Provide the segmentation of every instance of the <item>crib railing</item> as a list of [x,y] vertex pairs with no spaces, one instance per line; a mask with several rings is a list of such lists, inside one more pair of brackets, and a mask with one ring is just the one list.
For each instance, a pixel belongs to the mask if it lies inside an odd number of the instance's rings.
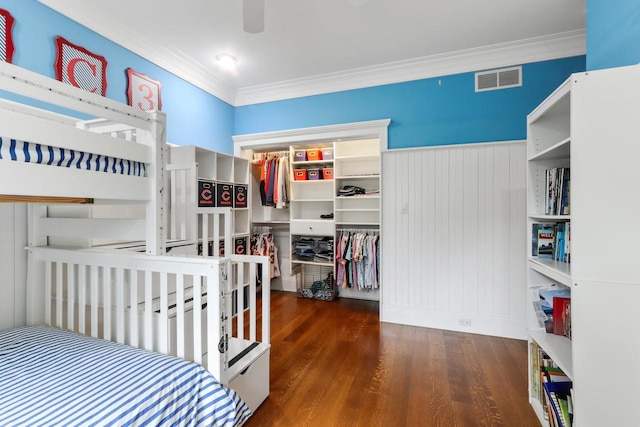
[[[233,302],[231,298],[234,289],[248,287],[250,313],[250,338],[256,340],[257,268],[261,265],[263,280],[268,279],[268,257],[233,256],[228,258],[212,258],[169,256],[154,256],[126,251],[69,250],[46,247],[29,247],[28,303],[27,314],[30,324],[45,324],[150,350],[185,358],[204,365],[223,383],[228,376],[228,361],[233,356],[226,351],[228,339],[233,336],[231,324]],[[263,287],[262,298],[262,340],[269,341],[269,287]],[[245,271],[254,272],[250,277],[243,276]]]

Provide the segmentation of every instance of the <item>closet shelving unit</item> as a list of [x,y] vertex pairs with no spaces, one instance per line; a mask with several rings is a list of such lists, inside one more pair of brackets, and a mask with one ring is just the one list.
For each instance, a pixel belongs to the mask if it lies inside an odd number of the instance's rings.
[[[637,332],[640,325],[637,314],[640,295],[640,254],[635,237],[640,235],[640,223],[637,219],[640,203],[636,196],[640,175],[638,165],[638,113],[640,109],[640,66],[634,66],[574,74],[535,109],[528,117],[527,158],[527,224],[528,248],[527,275],[529,323],[529,340],[536,343],[551,357],[572,381],[573,424],[582,427],[609,425],[635,425],[640,414],[637,399],[636,385],[640,379],[640,336]],[[539,289],[553,284],[571,291],[571,339],[545,332],[536,319],[533,302]],[[536,223],[571,222],[571,264],[534,257],[531,248],[532,226]],[[570,167],[570,215],[545,215],[544,202],[546,195],[545,170],[555,167]],[[549,424],[530,380],[530,402],[544,427]],[[533,366],[529,358],[530,379],[539,371],[539,366]]]
[[[272,227],[276,231],[279,248],[279,258],[283,265],[280,272],[289,272],[291,276],[282,275],[283,290],[297,291],[300,280],[300,270],[305,270],[304,285],[310,285],[309,281],[325,279],[327,272],[335,271],[336,266],[334,262],[319,263],[302,260],[289,260],[290,252],[284,248],[292,243],[292,236],[301,235],[331,236],[335,242],[339,229],[380,230],[381,194],[370,194],[359,197],[338,197],[339,189],[345,185],[354,185],[370,190],[379,190],[381,177],[380,152],[388,146],[389,119],[371,121],[233,136],[236,153],[250,160],[258,153],[289,152],[291,172],[297,168],[318,169],[333,167],[334,179],[322,180],[291,181],[292,198],[287,210],[260,206],[260,196],[258,186],[260,179],[259,168],[251,167],[251,187],[252,225],[263,227]],[[333,160],[295,162],[295,150],[319,149],[333,147]],[[348,289],[340,292],[341,297],[379,299],[379,292],[364,292]],[[333,213],[333,219],[321,219],[320,215]]]
[[301,273],[304,278],[305,266],[325,267],[319,270],[316,279],[322,279],[325,274],[333,268],[333,253],[331,261],[316,261],[300,259],[293,252],[294,243],[303,237],[322,238],[334,239],[335,229],[335,223],[333,218],[324,219],[320,216],[334,214],[334,183],[333,179],[295,180],[294,175],[296,169],[316,170],[322,179],[323,168],[333,168],[333,160],[310,160],[296,161],[295,153],[309,149],[322,149],[334,146],[328,142],[311,145],[306,144],[300,145],[293,145],[289,147],[290,154],[291,174],[290,178],[291,190],[290,213],[290,239],[292,251],[291,258],[291,274]]
[[[335,209],[335,218],[337,227],[352,226],[364,226],[379,227],[380,223],[380,154],[379,141],[375,139],[352,141],[339,141],[335,143],[335,150],[334,171],[336,188]],[[368,192],[364,195],[348,196],[339,196],[339,189],[347,185],[351,185],[363,188]]]

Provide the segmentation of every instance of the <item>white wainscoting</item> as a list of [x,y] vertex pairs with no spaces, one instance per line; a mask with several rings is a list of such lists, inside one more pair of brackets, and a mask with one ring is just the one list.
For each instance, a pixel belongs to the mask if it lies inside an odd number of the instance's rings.
[[0,329],[4,329],[17,326],[23,326],[26,322],[26,272],[27,253],[24,249],[27,245],[27,209],[26,204],[0,203]]
[[525,229],[526,211],[525,178],[526,150],[524,141],[474,144],[387,151],[382,154],[382,217],[382,266],[381,321],[522,339],[526,338],[525,292],[526,233]]

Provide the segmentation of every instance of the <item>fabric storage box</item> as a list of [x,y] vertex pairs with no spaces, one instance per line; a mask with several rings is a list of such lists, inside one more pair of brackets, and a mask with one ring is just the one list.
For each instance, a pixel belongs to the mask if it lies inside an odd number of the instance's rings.
[[242,255],[246,255],[247,251],[246,238],[242,237],[244,238],[238,238],[234,239],[235,246],[234,247],[234,253],[237,254]]
[[313,161],[322,160],[322,153],[320,149],[307,149],[307,160],[309,161]]
[[323,148],[321,151],[322,159],[325,160],[333,160],[333,148],[331,147],[327,148]]
[[306,150],[295,150],[294,153],[294,162],[299,162],[306,161],[307,159],[307,154]]
[[234,201],[234,190],[232,184],[228,184],[218,183],[217,186],[217,199],[216,197],[217,202],[216,207],[233,207]]
[[307,170],[305,169],[295,169],[294,172],[294,180],[307,180]]
[[307,172],[307,179],[310,180],[317,180],[322,179],[322,175],[321,170],[317,169],[309,169]]
[[198,207],[215,207],[216,201],[216,185],[214,181],[204,180],[198,180]]
[[239,185],[235,184],[234,187],[234,208],[247,208],[248,206],[247,202],[248,190],[248,185]]
[[333,178],[333,168],[323,168],[322,171],[323,179],[328,180],[334,179]]

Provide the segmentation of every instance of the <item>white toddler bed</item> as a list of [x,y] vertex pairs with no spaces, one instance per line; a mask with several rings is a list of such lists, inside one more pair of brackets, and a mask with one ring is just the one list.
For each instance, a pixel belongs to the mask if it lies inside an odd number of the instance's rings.
[[[165,116],[158,112],[143,112],[5,63],[0,63],[0,90],[79,112],[85,120],[73,119],[13,102],[0,102],[0,200],[31,203],[29,225],[37,231],[29,236],[27,299],[27,322],[33,325],[44,324],[94,337],[192,360],[204,366],[221,384],[235,388],[253,411],[268,396],[269,322],[269,293],[267,288],[257,298],[256,273],[258,264],[269,265],[266,257],[236,256],[218,259],[183,256],[166,256],[165,228],[167,181],[165,177]],[[122,203],[143,206],[145,217],[143,221],[129,218],[49,218],[42,212],[61,202],[118,204]],[[85,235],[121,238],[141,237],[145,253],[99,248],[66,249],[49,246],[48,229]],[[238,301],[232,299],[234,290],[248,288],[249,301],[245,304],[243,292],[236,292]],[[237,307],[246,307],[247,311],[241,310],[234,327],[232,320]],[[241,423],[246,412],[239,408],[237,421]],[[245,314],[250,321],[245,335]],[[62,415],[56,422],[64,424],[66,418]],[[12,391],[0,388],[0,395]]]

